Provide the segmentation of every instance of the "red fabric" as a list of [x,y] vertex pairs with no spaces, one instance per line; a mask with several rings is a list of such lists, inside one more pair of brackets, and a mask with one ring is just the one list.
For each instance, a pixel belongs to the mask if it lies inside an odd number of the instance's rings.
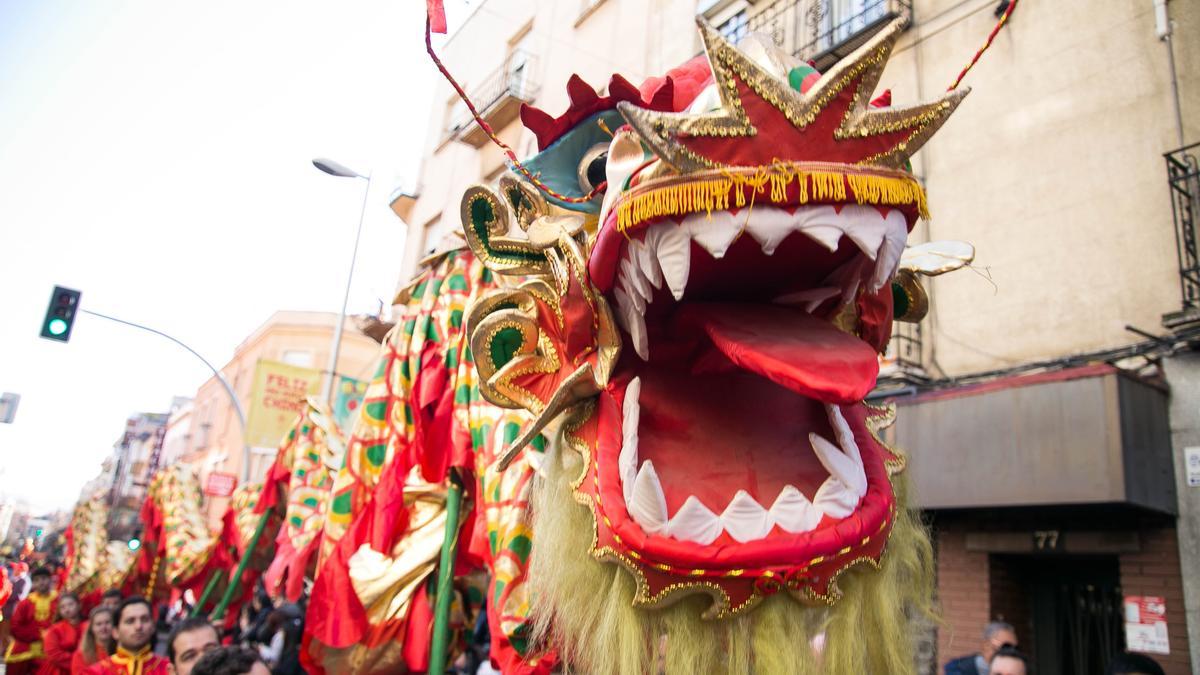
[[[0,567],[0,609],[6,605],[12,594],[12,585],[7,572],[3,567]],[[0,621],[3,621],[2,611],[0,611]]]
[[[444,481],[449,464],[455,459],[451,453],[450,433],[454,422],[453,417],[454,392],[450,382],[450,374],[441,351],[444,347],[437,343],[430,342],[425,345],[421,358],[422,363],[413,383],[414,437],[407,450],[407,464],[412,465],[419,462],[422,474],[427,481],[436,483]],[[389,550],[382,547],[375,550]],[[398,507],[403,508],[402,500]]]
[[[74,544],[73,523],[68,525],[64,533],[65,545],[65,561],[60,571],[61,577],[64,581],[69,576],[74,558]],[[57,587],[61,590],[62,586]]]
[[856,307],[859,315],[859,336],[878,353],[883,353],[891,336],[893,320],[893,298],[892,287],[891,283],[885,283],[877,292],[873,293],[864,292],[858,296]]
[[[80,605],[80,616],[84,617],[89,616],[91,611],[100,604],[103,598],[103,589],[96,588],[92,591],[85,593],[79,595]],[[86,626],[86,620],[82,623]]]
[[671,94],[670,111],[679,112],[687,108],[707,85],[713,82],[711,68],[705,55],[699,55],[671,70],[664,77],[651,77],[644,81],[639,90],[644,100],[656,100],[662,91],[669,89]]
[[559,660],[554,652],[545,653],[531,660],[522,656],[506,643],[498,651],[496,647],[497,642],[495,633],[493,633],[493,647],[490,653],[490,660],[493,666],[498,669],[505,675],[549,675],[558,664]]
[[305,626],[306,639],[310,636],[320,643],[337,648],[343,648],[358,643],[368,627],[366,613],[354,590],[349,575],[348,560],[366,539],[365,532],[370,525],[364,514],[356,518],[337,544],[317,575],[310,596]]
[[280,498],[281,494],[286,491],[291,473],[290,468],[283,463],[278,456],[270,468],[264,481],[259,498],[254,508],[255,513],[264,513],[269,509],[281,505]]
[[522,105],[520,113],[522,124],[536,135],[538,142],[538,151],[544,150],[560,137],[594,114],[615,108],[619,102],[631,102],[640,107],[663,111],[669,110],[672,99],[671,83],[667,81],[664,86],[656,89],[654,96],[644,97],[639,90],[619,74],[614,74],[610,79],[607,96],[600,97],[593,88],[577,75],[572,74],[567,83],[569,103],[568,109],[556,119],[542,110],[527,104]]
[[80,627],[78,623],[73,624],[67,621],[59,621],[51,626],[45,633],[43,640],[43,648],[45,656],[38,671],[39,675],[69,675],[73,657],[81,637]]
[[677,313],[678,320],[687,324],[697,323],[707,333],[715,347],[739,367],[759,374],[792,391],[823,402],[849,404],[861,401],[874,386],[878,370],[877,352],[864,341],[804,312],[775,306],[690,303],[683,306]]
[[413,599],[405,629],[403,644],[405,662],[409,670],[413,672],[423,672],[428,670],[432,630],[434,621],[433,610],[427,592],[427,586],[422,584]]
[[32,593],[17,604],[10,621],[12,642],[8,652],[7,661],[17,656],[16,661],[29,661],[18,657],[28,653],[34,644],[42,641],[44,632],[52,625],[56,612],[56,603],[51,603],[48,615],[42,620],[38,620],[36,616],[36,606],[33,601]]
[[[96,645],[97,654],[100,658],[96,661],[88,662],[81,649],[77,649],[72,656],[71,667],[71,675],[81,675],[86,672],[87,668],[102,659],[108,657],[102,645]],[[86,629],[80,631],[83,633]]]
[[320,547],[320,536],[314,537],[302,550],[296,550],[286,529],[281,528],[276,539],[276,554],[269,567],[263,575],[264,583],[270,594],[279,593],[281,585],[283,595],[291,602],[297,602],[303,592],[304,582],[308,568]]
[[136,669],[136,663],[127,657],[123,658],[120,653],[106,658],[86,668],[83,672],[87,675],[136,675],[169,675],[169,661],[165,658],[152,653],[144,656],[140,671]]
[[445,34],[447,31],[447,25],[443,3],[443,0],[426,0],[427,8],[427,15],[430,29],[432,33]]

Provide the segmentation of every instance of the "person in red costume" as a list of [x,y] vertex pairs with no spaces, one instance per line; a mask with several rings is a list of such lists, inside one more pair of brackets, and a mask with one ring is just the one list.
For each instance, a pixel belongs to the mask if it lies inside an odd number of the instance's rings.
[[150,644],[155,634],[155,624],[150,604],[145,598],[134,596],[123,599],[116,612],[113,634],[117,644],[114,653],[84,670],[85,675],[169,675],[169,662],[163,657],[152,653]]
[[79,647],[73,655],[71,675],[82,675],[88,667],[106,658],[115,648],[113,637],[113,621],[115,608],[110,608],[102,604],[91,611],[88,621],[81,626],[82,636]]
[[55,617],[57,594],[51,589],[52,579],[49,570],[39,567],[31,575],[32,589],[26,598],[18,603],[11,619],[11,632],[12,640],[5,655],[6,675],[33,675],[38,672],[43,656],[43,635],[53,622]]
[[43,644],[44,657],[37,675],[70,675],[72,660],[81,637],[80,614],[80,601],[75,593],[65,593],[59,597],[57,605],[59,620],[44,633]]

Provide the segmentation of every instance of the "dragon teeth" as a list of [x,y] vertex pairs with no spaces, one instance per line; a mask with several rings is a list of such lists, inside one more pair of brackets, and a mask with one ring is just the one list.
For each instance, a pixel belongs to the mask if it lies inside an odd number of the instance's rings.
[[724,528],[719,517],[705,506],[695,495],[689,496],[682,506],[670,520],[667,526],[667,535],[676,539],[706,545],[712,543],[722,532]]
[[769,512],[744,490],[739,490],[720,516],[720,520],[726,531],[734,540],[743,543],[764,538],[771,529],[773,525]]
[[647,459],[639,466],[640,378],[633,378],[626,387],[622,409],[622,445],[618,460],[618,472],[627,511],[644,532],[703,545],[711,544],[724,534],[741,543],[763,539],[776,527],[785,532],[794,534],[814,531],[825,518],[844,519],[854,512],[868,488],[861,453],[853,433],[839,406],[825,405],[837,445],[815,433],[810,435],[810,441],[819,461],[831,474],[821,485],[811,500],[793,485],[785,485],[769,508],[764,507],[745,490],[739,490],[720,514],[713,511],[697,496],[689,495],[673,516],[669,516],[664,490],[652,461]]
[[722,258],[732,244],[740,235],[746,219],[745,212],[741,212],[737,216],[727,211],[721,211],[710,214],[700,213],[693,213],[686,217],[683,224],[687,228],[693,240],[716,259]]
[[691,213],[678,222],[669,220],[648,227],[642,240],[630,238],[619,265],[615,292],[618,299],[618,318],[634,340],[634,349],[643,360],[648,360],[648,343],[643,315],[653,300],[654,291],[666,285],[676,300],[682,299],[689,279],[692,242],[717,259],[721,259],[744,231],[757,241],[765,254],[772,255],[791,233],[802,233],[828,250],[837,251],[844,236],[858,247],[863,256],[850,259],[828,275],[822,287],[785,295],[775,299],[778,304],[798,304],[811,313],[827,299],[835,296],[828,288],[840,289],[842,302],[852,302],[862,286],[875,293],[895,274],[907,240],[907,221],[901,210],[889,209],[881,213],[877,207],[849,204],[836,209],[831,206],[811,206],[798,209],[793,213],[771,206],[758,206],[734,212]]
[[815,433],[809,433],[809,440],[818,459],[824,468],[833,476],[859,496],[866,494],[866,479],[861,462],[853,459],[834,444]]
[[659,534],[666,530],[668,518],[666,501],[662,486],[653,467],[652,461],[647,460],[642,465],[635,478],[631,498],[628,503],[628,512],[647,534]]
[[633,486],[637,475],[638,455],[638,432],[640,412],[639,400],[640,396],[640,378],[634,378],[626,388],[623,406],[623,444],[618,460],[619,473],[623,483],[623,495],[627,503],[631,503]]
[[658,232],[656,250],[664,278],[673,295],[677,301],[682,299],[686,286],[690,269],[690,246],[691,240],[688,231],[679,225],[667,225],[669,226],[653,228]]
[[810,531],[816,528],[824,514],[817,507],[794,486],[788,485],[783,488],[770,508],[770,512],[776,525],[785,531],[792,533],[798,533]]
[[859,501],[853,492],[835,477],[831,476],[819,488],[813,502],[814,506],[823,513],[832,518],[839,519],[847,517],[853,513]]

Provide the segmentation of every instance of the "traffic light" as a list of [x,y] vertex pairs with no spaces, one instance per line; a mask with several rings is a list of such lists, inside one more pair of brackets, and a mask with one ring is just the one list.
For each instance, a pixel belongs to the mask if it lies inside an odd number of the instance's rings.
[[78,309],[81,293],[76,290],[55,286],[41,329],[41,337],[66,343],[69,339]]

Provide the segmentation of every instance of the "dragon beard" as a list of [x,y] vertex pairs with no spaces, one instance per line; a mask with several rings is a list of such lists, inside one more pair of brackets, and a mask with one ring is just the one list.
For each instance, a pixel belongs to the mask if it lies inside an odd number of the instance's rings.
[[900,506],[888,545],[878,570],[858,565],[838,578],[843,597],[831,607],[813,607],[782,593],[766,598],[755,611],[719,621],[701,618],[711,599],[695,594],[663,609],[649,610],[634,607],[635,579],[619,565],[601,562],[591,556],[596,529],[591,509],[577,501],[569,485],[584,469],[580,455],[560,442],[544,464],[547,475],[533,487],[534,529],[539,540],[530,560],[530,584],[536,589],[531,608],[534,641],[557,650],[565,663],[592,675],[638,675],[661,672],[676,673],[901,673],[914,671],[914,623],[932,617],[932,548],[925,527],[903,506],[905,491],[902,475],[893,478]]

